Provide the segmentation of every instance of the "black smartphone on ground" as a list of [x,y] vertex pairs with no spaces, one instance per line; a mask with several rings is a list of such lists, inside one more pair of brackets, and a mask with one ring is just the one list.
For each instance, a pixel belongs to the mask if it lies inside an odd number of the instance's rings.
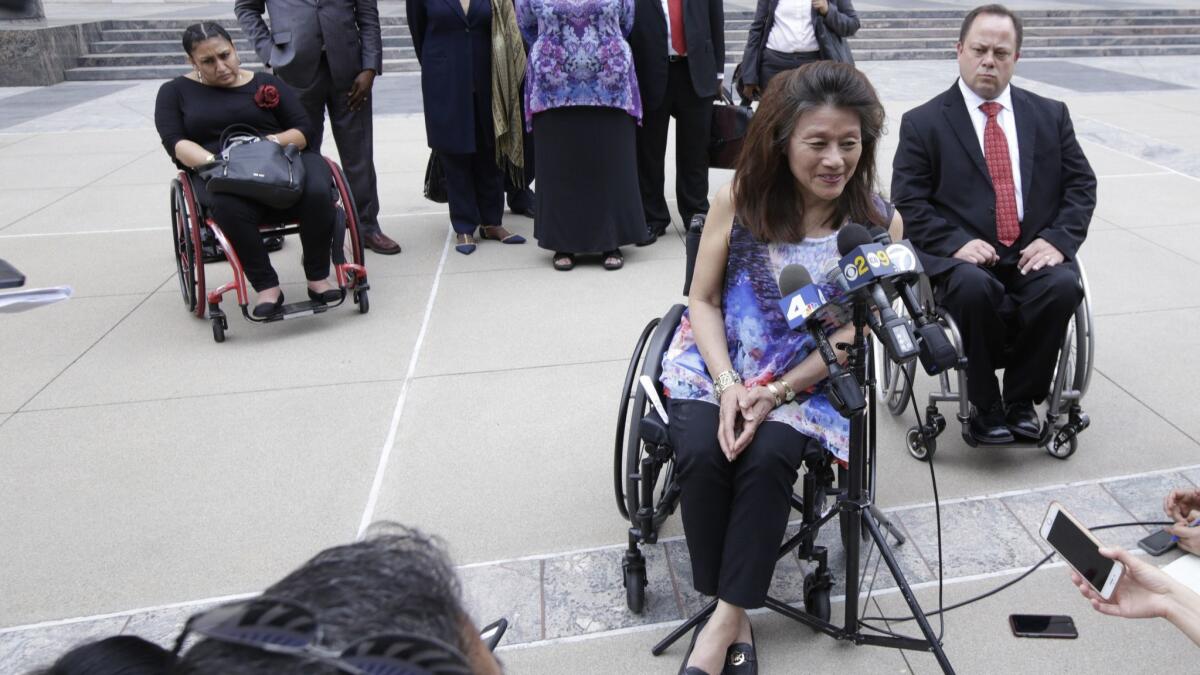
[[1138,542],[1138,546],[1152,556],[1159,556],[1171,550],[1176,545],[1176,541],[1171,533],[1164,529],[1156,532],[1144,538]]
[[1010,626],[1014,635],[1018,637],[1073,639],[1078,638],[1078,633],[1071,617],[1064,615],[1048,615],[1014,614],[1009,617]]

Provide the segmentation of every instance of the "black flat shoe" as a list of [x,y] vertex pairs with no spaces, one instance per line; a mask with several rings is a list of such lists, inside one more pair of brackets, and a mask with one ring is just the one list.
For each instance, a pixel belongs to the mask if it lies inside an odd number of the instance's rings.
[[311,289],[307,289],[308,297],[313,301],[327,304],[339,301],[342,297],[342,291],[339,289],[332,289],[321,292],[314,291]]
[[275,302],[266,302],[257,304],[252,311],[253,316],[260,318],[267,318],[275,315],[281,312],[284,304],[284,296],[281,292],[278,298]]
[[753,630],[751,625],[751,643],[734,643],[728,648],[725,662],[721,675],[758,675],[757,660]]
[[979,444],[992,445],[1009,443],[1013,442],[1014,438],[1005,420],[1003,403],[997,402],[986,410],[973,409],[969,423],[969,430],[973,437]]
[[1022,440],[1035,441],[1039,440],[1041,435],[1041,426],[1034,406],[1031,401],[1020,401],[1009,405],[1005,418],[1006,426],[1013,436]]

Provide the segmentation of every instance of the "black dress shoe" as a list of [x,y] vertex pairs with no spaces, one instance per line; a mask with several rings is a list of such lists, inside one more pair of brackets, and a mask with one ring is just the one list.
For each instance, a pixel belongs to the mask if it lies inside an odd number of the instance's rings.
[[322,292],[318,292],[311,289],[307,289],[308,297],[313,301],[327,304],[339,301],[342,297],[342,291],[339,289],[330,289]]
[[1009,404],[1005,419],[1006,424],[1012,435],[1023,440],[1036,441],[1040,439],[1041,433],[1041,426],[1034,406],[1031,401],[1021,401]]
[[281,292],[278,298],[275,302],[265,302],[257,304],[252,311],[253,316],[261,318],[267,318],[272,316],[281,312],[284,304],[284,296]]
[[385,255],[392,255],[399,254],[402,250],[399,244],[380,231],[364,233],[361,237],[364,246],[374,252]]
[[754,644],[753,629],[751,626],[751,643],[734,643],[728,648],[725,662],[721,675],[758,675],[756,650]]
[[649,224],[647,228],[648,234],[647,238],[642,241],[635,244],[636,246],[641,247],[652,245],[656,242],[658,238],[664,235],[666,230],[669,225],[655,226]]
[[697,625],[693,632],[690,644],[683,658],[679,671],[679,675],[711,675],[697,667],[688,667],[687,664],[694,649],[695,644],[699,634],[707,623],[707,618]]
[[969,423],[969,430],[976,441],[981,444],[1003,444],[1013,442],[1014,438],[1006,422],[1002,403],[996,402],[986,410],[974,409],[971,415]]

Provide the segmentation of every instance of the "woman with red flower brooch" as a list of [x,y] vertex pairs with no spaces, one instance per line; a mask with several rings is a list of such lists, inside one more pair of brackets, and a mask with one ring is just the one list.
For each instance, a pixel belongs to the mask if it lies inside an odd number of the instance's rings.
[[[193,71],[162,84],[156,101],[155,124],[168,155],[182,169],[191,170],[212,162],[220,151],[221,133],[233,124],[245,124],[255,128],[269,140],[284,145],[293,144],[304,151],[312,126],[296,94],[284,83],[273,75],[242,70],[237,52],[227,31],[215,22],[202,22],[186,27],[181,41]],[[321,155],[308,150],[300,153],[305,169],[305,189],[302,198],[289,209],[276,209],[237,195],[208,193],[202,180],[192,180],[198,202],[208,207],[214,220],[222,227],[242,262],[246,276],[258,295],[253,314],[264,318],[282,311],[284,298],[266,248],[257,230],[260,223],[298,220],[308,294],[314,301],[335,302],[341,293],[329,282],[334,205],[330,196],[331,174]]]

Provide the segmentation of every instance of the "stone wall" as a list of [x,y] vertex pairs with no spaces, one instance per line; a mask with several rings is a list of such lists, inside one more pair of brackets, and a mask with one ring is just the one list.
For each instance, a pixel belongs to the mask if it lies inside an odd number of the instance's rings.
[[86,53],[89,42],[99,38],[100,31],[98,23],[91,23],[49,26],[36,22],[10,21],[0,21],[0,86],[24,86],[47,85],[63,81],[65,70],[75,66],[79,56]]

